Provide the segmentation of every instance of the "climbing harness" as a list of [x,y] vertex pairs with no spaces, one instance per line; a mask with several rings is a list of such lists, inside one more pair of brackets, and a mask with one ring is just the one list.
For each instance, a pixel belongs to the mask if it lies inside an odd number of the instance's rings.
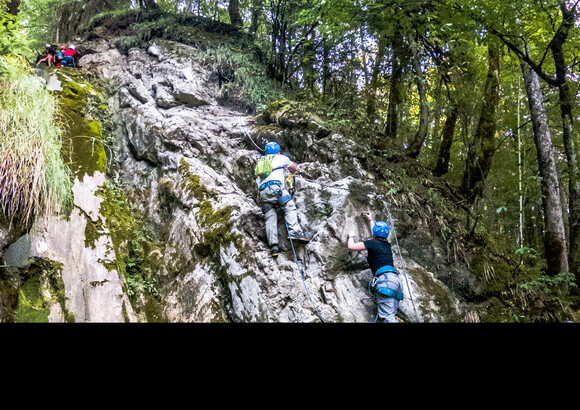
[[287,189],[292,197],[293,195],[294,197],[295,189],[295,179],[297,175],[295,174],[289,174],[286,178],[286,183]]
[[377,270],[374,277],[369,284],[370,288],[377,292],[389,297],[392,297],[400,301],[404,300],[404,294],[396,291],[388,287],[377,287],[378,278],[385,273],[390,272],[396,273],[394,266],[386,265]]
[[380,293],[388,297],[392,297],[400,301],[404,300],[404,294],[400,292],[397,292],[392,289],[388,287],[375,287],[376,292]]
[[312,299],[307,287],[305,281],[296,253],[292,238],[291,237],[287,222],[285,220],[286,229],[289,237],[296,265],[297,265],[301,278],[304,287],[309,300],[313,307],[317,315],[323,323],[326,323],[325,319],[321,315]]
[[268,187],[273,185],[277,185],[281,186],[282,184],[280,181],[276,180],[270,180],[260,185],[259,190],[261,191]]

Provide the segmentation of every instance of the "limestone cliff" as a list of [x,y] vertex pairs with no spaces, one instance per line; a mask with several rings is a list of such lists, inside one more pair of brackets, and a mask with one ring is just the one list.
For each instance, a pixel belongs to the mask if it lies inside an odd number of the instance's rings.
[[[36,221],[31,231],[6,247],[1,255],[13,278],[2,288],[5,305],[3,321],[13,320],[21,290],[31,277],[39,282],[47,321],[106,322],[373,322],[376,311],[368,287],[372,275],[363,254],[346,251],[347,231],[356,230],[362,238],[370,235],[360,212],[368,210],[390,223],[395,264],[403,279],[405,299],[400,306],[400,317],[407,322],[464,321],[477,307],[466,302],[465,295],[481,295],[481,285],[464,263],[449,263],[445,241],[429,239],[420,247],[427,229],[418,217],[411,227],[404,203],[393,201],[367,168],[361,146],[344,135],[333,133],[314,117],[299,111],[291,102],[281,102],[252,115],[225,101],[216,74],[197,60],[197,47],[157,37],[141,47],[120,48],[112,38],[94,34],[78,45],[83,52],[80,70],[68,69],[43,74],[62,100],[84,94],[79,126],[67,125],[70,140],[83,144],[71,147],[71,164],[75,167],[74,208],[67,219],[51,218]],[[262,213],[256,197],[253,167],[266,140],[277,139],[286,154],[300,164],[301,173],[295,179],[299,220],[311,242],[291,248],[282,218],[279,225],[283,253],[273,260],[266,244]],[[100,91],[88,91],[84,81],[99,82]]]

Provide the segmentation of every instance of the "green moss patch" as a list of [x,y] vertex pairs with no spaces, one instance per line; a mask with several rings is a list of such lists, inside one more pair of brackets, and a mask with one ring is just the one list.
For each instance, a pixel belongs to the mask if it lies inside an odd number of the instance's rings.
[[[147,225],[139,213],[131,205],[122,186],[108,181],[97,191],[97,195],[103,198],[100,211],[105,220],[112,241],[115,254],[115,260],[107,266],[110,270],[115,270],[125,278],[126,287],[125,291],[131,300],[136,311],[143,309],[148,321],[163,322],[157,285],[158,260],[157,256],[162,245],[153,238],[153,234],[147,231]],[[88,220],[87,231],[87,244],[93,243],[98,235],[102,235],[104,231],[103,227]]]
[[37,259],[29,268],[26,276],[24,277],[19,289],[18,305],[14,315],[14,322],[19,323],[47,323],[50,312],[50,307],[55,301],[60,304],[66,322],[74,322],[74,315],[67,310],[65,305],[64,286],[62,279],[62,264],[45,259]]
[[63,90],[55,92],[59,102],[61,125],[64,131],[63,136],[63,155],[74,175],[94,175],[95,171],[106,173],[107,160],[106,149],[103,140],[103,131],[100,119],[109,118],[108,106],[104,103],[105,97],[95,89],[90,78],[80,70],[71,68],[60,68],[54,71],[61,84]]
[[190,167],[186,160],[182,158],[179,167],[179,171],[182,179],[180,187],[199,201],[199,210],[197,214],[197,220],[204,229],[202,240],[195,247],[196,252],[202,256],[212,256],[216,262],[219,262],[219,250],[221,246],[227,247],[230,243],[234,243],[237,249],[241,249],[241,240],[240,236],[232,232],[233,225],[231,220],[233,211],[231,207],[226,207],[215,209],[212,203],[216,200],[217,194],[212,190],[200,183],[200,177],[190,172]]

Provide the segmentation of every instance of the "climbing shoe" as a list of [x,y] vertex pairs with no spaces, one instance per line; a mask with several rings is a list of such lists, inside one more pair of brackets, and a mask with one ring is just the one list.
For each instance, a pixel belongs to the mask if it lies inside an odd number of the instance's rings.
[[279,251],[278,246],[274,245],[272,247],[271,245],[270,252],[272,257],[277,257],[279,253]]
[[294,233],[289,236],[289,239],[293,241],[293,242],[308,243],[309,241],[309,240],[304,234],[298,233]]

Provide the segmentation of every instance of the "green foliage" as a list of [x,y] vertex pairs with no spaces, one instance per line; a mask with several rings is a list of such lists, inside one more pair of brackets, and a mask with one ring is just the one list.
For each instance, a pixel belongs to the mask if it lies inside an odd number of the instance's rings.
[[31,54],[30,45],[23,26],[21,24],[17,16],[14,16],[4,11],[3,1],[0,1],[0,56],[11,54],[19,54],[28,56]]
[[[27,39],[30,43],[30,47],[34,54],[39,53],[44,49],[46,44],[56,41],[56,30],[54,30],[57,21],[57,6],[63,2],[59,0],[21,0],[20,7],[20,11],[19,15],[21,20],[25,23]],[[28,57],[34,59],[37,57],[31,53]]]
[[210,47],[195,56],[196,59],[209,68],[221,79],[222,85],[221,89],[223,97],[236,97],[247,102],[251,105],[255,107],[257,111],[262,111],[270,102],[279,100],[284,97],[284,93],[281,87],[277,83],[272,80],[267,80],[266,70],[264,66],[255,61],[252,55],[242,49],[225,46]]
[[19,323],[47,323],[51,305],[55,303],[59,304],[65,321],[70,323],[74,322],[74,316],[66,307],[66,299],[64,289],[64,283],[62,279],[62,264],[46,259],[38,258],[30,267],[19,288],[18,306],[14,314],[14,322]]
[[106,99],[96,87],[96,82],[92,80],[81,70],[58,70],[53,73],[61,83],[62,90],[53,92],[57,98],[60,118],[63,131],[63,155],[74,175],[93,175],[96,170],[105,174],[107,165],[107,154],[111,149],[104,141],[103,129],[107,129],[110,133],[112,115],[110,114],[106,103]]
[[521,284],[520,288],[531,293],[540,294],[552,294],[558,297],[560,297],[567,293],[571,287],[576,287],[575,278],[573,274],[566,272],[552,277],[546,276],[541,276],[531,281]]
[[544,275],[539,276],[527,282],[521,284],[515,291],[516,299],[519,303],[519,310],[514,313],[516,321],[525,322],[551,322],[569,320],[574,320],[574,315],[571,309],[572,304],[570,296],[571,291],[577,287],[573,273],[564,272],[551,277]]
[[219,261],[221,247],[226,247],[233,243],[240,251],[241,247],[241,240],[240,236],[232,231],[233,224],[232,219],[232,208],[228,206],[221,208],[214,209],[214,205],[216,201],[217,195],[214,191],[201,184],[199,176],[194,174],[190,171],[190,167],[186,160],[182,157],[179,167],[179,172],[182,178],[181,187],[199,201],[199,207],[197,215],[197,219],[203,229],[203,234],[201,240],[195,247],[197,253],[205,257],[209,256],[213,257],[215,261]]
[[36,280],[30,279],[20,288],[19,297],[18,308],[15,313],[14,321],[17,323],[48,323],[48,317],[50,310],[48,303],[42,296],[40,289],[40,283]]
[[1,209],[8,218],[18,218],[26,222],[37,216],[68,210],[72,202],[70,171],[63,161],[61,154],[62,141],[60,129],[57,122],[58,110],[55,99],[46,89],[40,78],[32,74],[29,67],[23,59],[15,57],[5,56],[0,58],[0,149],[5,154],[0,160],[0,190],[5,193],[0,201]]

